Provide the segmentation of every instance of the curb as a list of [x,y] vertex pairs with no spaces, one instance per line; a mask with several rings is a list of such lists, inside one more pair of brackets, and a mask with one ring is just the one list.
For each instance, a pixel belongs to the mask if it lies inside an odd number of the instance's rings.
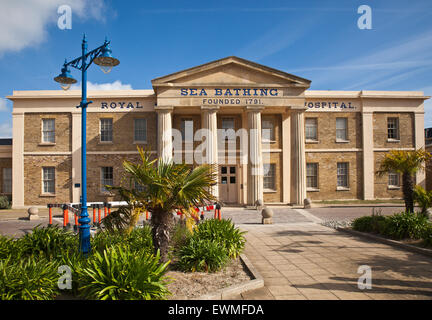
[[206,294],[190,300],[222,300],[229,299],[244,292],[264,287],[264,281],[262,277],[249,260],[244,254],[240,254],[240,259],[244,264],[246,268],[248,273],[252,275],[253,279],[247,282],[242,283],[234,285],[218,290],[215,292]]
[[368,238],[382,243],[397,247],[413,252],[425,255],[431,257],[432,257],[432,250],[411,245],[399,242],[399,241],[389,239],[377,236],[372,234],[356,231],[351,229],[343,228],[338,227],[336,230],[357,236]]

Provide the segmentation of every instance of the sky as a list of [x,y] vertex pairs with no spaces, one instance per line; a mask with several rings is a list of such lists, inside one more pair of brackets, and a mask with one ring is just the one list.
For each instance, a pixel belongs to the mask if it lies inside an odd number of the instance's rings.
[[[0,138],[12,137],[12,102],[5,98],[17,90],[61,90],[53,78],[58,75],[65,59],[72,60],[80,55],[82,37],[85,32],[90,50],[102,45],[106,36],[110,40],[113,55],[121,61],[109,74],[105,74],[95,65],[90,67],[88,73],[88,89],[151,89],[151,79],[233,55],[311,80],[311,90],[405,90],[424,91],[425,95],[432,96],[432,1],[428,0],[284,0],[247,0],[190,1],[124,0],[0,0]],[[365,4],[371,8],[371,29],[360,29],[358,24],[365,12],[358,8]],[[59,28],[59,19],[64,22],[64,11],[58,11],[65,4],[71,8],[71,28]],[[425,101],[425,127],[432,127],[432,100]],[[80,79],[79,71],[72,69],[73,77]]]

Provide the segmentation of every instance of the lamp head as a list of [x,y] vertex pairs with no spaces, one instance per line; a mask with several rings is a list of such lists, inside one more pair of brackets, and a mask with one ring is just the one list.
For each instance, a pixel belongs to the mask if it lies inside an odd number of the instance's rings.
[[99,65],[104,73],[108,73],[111,71],[112,67],[117,66],[120,62],[119,60],[111,56],[112,51],[107,44],[102,50],[102,51],[101,55],[95,58],[94,61],[95,64]]
[[67,90],[70,88],[71,84],[73,84],[77,82],[77,80],[73,78],[70,74],[70,71],[66,65],[66,63],[61,70],[61,73],[56,77],[53,79],[61,85],[62,89]]

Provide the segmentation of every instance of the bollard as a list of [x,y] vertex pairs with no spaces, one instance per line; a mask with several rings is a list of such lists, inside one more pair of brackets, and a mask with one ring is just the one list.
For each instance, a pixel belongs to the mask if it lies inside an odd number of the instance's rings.
[[111,203],[107,203],[108,211],[108,215],[112,214],[111,213],[111,207],[112,207]]
[[[221,219],[221,207],[219,203],[216,203],[215,218],[216,219],[217,217],[220,221]],[[216,214],[217,212],[217,216],[216,218]]]
[[98,227],[102,226],[101,225],[101,205],[99,204],[97,204],[98,210]]
[[149,213],[150,212],[146,211],[146,220],[150,219],[149,218]]
[[49,222],[48,227],[51,227],[52,225],[52,204],[48,204],[47,206],[49,209]]
[[96,217],[96,205],[94,204],[92,204],[93,214],[93,226],[97,226]]
[[69,217],[68,208],[68,207],[65,203],[62,207],[63,211],[63,229],[68,230],[70,229]]
[[104,209],[104,218],[106,218],[107,214],[107,203],[105,202],[103,203]]

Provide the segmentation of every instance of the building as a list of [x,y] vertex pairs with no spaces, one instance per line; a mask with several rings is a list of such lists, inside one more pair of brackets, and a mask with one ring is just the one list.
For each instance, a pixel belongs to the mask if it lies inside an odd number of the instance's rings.
[[[424,147],[424,100],[429,99],[422,92],[358,91],[320,91],[308,90],[312,81],[236,57],[228,57],[152,80],[152,90],[90,91],[88,99],[92,101],[87,110],[87,151],[88,201],[109,201],[114,199],[104,188],[104,184],[121,184],[123,159],[138,161],[137,145],[163,158],[197,164],[197,150],[203,146],[205,161],[219,164],[219,183],[213,190],[222,202],[243,205],[253,205],[261,198],[265,203],[302,205],[304,200],[400,198],[402,194],[399,175],[390,172],[388,176],[376,177],[375,172],[386,151],[397,148],[408,150]],[[77,203],[80,199],[81,164],[80,160],[81,128],[80,91],[15,91],[8,98],[13,101],[13,136],[12,159],[1,163],[3,168],[13,168],[13,208],[35,205],[44,206],[48,203]],[[417,183],[424,184],[425,174],[420,172],[417,176]],[[206,128],[206,139],[201,139],[199,131]],[[227,153],[229,143],[233,143],[234,151]]]

